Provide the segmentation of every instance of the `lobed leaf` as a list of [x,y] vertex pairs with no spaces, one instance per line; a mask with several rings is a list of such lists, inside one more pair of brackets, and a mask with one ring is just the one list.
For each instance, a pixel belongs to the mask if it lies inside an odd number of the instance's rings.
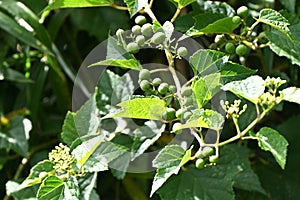
[[281,92],[283,96],[283,100],[291,102],[300,104],[300,88],[292,87],[288,87],[290,88],[287,88],[281,91]]
[[280,133],[273,129],[268,127],[264,127],[260,129],[260,130],[257,134],[258,140],[258,144],[261,149],[266,151],[270,151],[273,155],[280,166],[283,170],[285,168],[287,151],[288,142],[287,141]]

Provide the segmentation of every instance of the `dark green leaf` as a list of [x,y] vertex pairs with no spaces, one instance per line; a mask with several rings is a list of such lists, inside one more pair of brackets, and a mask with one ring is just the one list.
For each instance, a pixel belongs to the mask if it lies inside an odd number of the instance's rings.
[[63,142],[69,146],[71,146],[73,142],[77,139],[79,135],[76,129],[74,118],[75,114],[76,113],[68,112],[64,120],[64,123],[62,129],[61,137],[63,141]]
[[253,76],[252,76],[240,81],[234,81],[227,84],[222,87],[222,89],[226,91],[230,91],[236,95],[240,97],[242,97],[256,104],[260,95],[264,93],[265,88],[264,84],[264,80],[259,76],[255,75]]
[[24,188],[20,190],[20,184],[18,182],[12,181],[8,181],[6,184],[6,191],[7,195],[11,196],[16,200],[32,199],[36,199],[35,196],[36,192],[37,192],[35,188],[33,187]]
[[295,12],[296,4],[296,0],[279,0],[281,4],[283,4],[287,10],[288,10],[293,13]]
[[261,129],[260,130],[257,135],[258,139],[258,143],[261,149],[266,151],[270,151],[273,155],[280,166],[283,170],[285,168],[287,151],[288,142],[287,141],[280,133],[273,129],[266,127],[265,127]]
[[25,157],[27,156],[28,148],[28,136],[25,131],[24,123],[23,122],[24,118],[20,116],[18,116],[11,121],[11,128],[9,131],[9,133],[12,139],[16,141],[15,142],[11,147],[12,149],[22,156]]
[[120,103],[118,106],[122,107],[122,110],[112,114],[108,114],[105,118],[118,117],[130,118],[145,119],[160,120],[162,116],[162,114],[166,108],[166,106],[165,101],[159,99],[153,98],[135,98],[137,99],[128,100]]
[[288,87],[290,88],[287,88],[281,91],[283,96],[283,100],[296,103],[300,104],[300,88],[292,87]]
[[37,198],[40,200],[50,200],[48,199],[55,200],[59,200],[61,197],[63,193],[64,187],[64,183],[62,180],[55,176],[49,176],[44,180],[39,189],[37,194]]
[[167,179],[171,177],[173,174],[177,174],[182,166],[190,159],[191,155],[191,150],[185,151],[181,146],[177,145],[170,145],[168,146],[167,146],[162,150],[160,152],[153,161],[153,166],[157,168],[157,172],[154,178],[151,191],[150,197],[165,183]]
[[222,84],[225,84],[229,82],[240,80],[244,79],[256,73],[257,71],[258,70],[253,70],[242,65],[228,61],[230,62],[226,62],[225,66],[220,70],[221,74],[221,80]]
[[173,0],[178,3],[178,8],[182,9],[183,8],[192,3],[196,1],[197,0]]
[[197,0],[197,3],[194,4],[193,9],[199,13],[200,12],[209,13],[213,13],[222,14],[223,16],[224,17],[229,16],[227,17],[231,17],[235,16],[235,10],[230,5],[225,2],[215,1],[209,1]]

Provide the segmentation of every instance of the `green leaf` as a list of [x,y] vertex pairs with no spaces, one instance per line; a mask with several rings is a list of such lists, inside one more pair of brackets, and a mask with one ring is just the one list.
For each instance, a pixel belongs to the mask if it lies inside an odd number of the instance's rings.
[[9,130],[9,134],[14,141],[15,139],[15,141],[11,147],[14,151],[21,155],[21,156],[26,157],[28,152],[28,136],[26,135],[25,128],[23,122],[24,118],[20,116],[18,116],[11,121],[11,129]]
[[296,103],[300,104],[300,88],[292,87],[288,87],[290,88],[287,88],[281,91],[281,92],[283,96],[283,100]]
[[258,70],[253,70],[242,65],[228,61],[230,62],[226,62],[226,63],[220,71],[221,73],[221,81],[224,85],[225,84],[229,82],[240,80],[244,79],[256,73],[257,71]]
[[[186,34],[190,36],[195,36],[199,35],[212,33],[219,34],[228,34],[233,32],[233,31],[240,25],[232,22],[232,17],[227,17],[220,19],[217,20],[212,23],[209,24],[205,27],[201,27],[203,26],[203,22],[202,21],[204,16],[206,20],[207,15],[202,15],[200,16],[196,16],[195,19],[195,25],[189,30],[188,30]],[[226,24],[226,26],[223,25]]]
[[131,54],[127,51],[124,47],[117,39],[113,37],[109,37],[107,40],[107,55],[105,60],[97,62],[89,66],[90,67],[96,66],[99,65],[116,66],[124,68],[138,70],[142,69],[140,62]]
[[205,50],[201,49],[197,51],[190,57],[189,62],[195,74],[196,75],[203,76],[219,72],[220,69],[222,69],[229,58],[225,53],[217,51],[211,50]]
[[135,98],[137,99],[128,100],[121,103],[117,105],[123,108],[119,111],[115,113],[106,115],[105,118],[118,117],[130,118],[145,119],[160,120],[162,116],[163,111],[167,108],[166,107],[165,101],[159,99],[153,98]]
[[274,52],[279,56],[283,56],[289,59],[292,63],[297,65],[300,66],[300,35],[298,34],[300,30],[300,24],[297,24],[289,26],[291,34],[292,40],[284,34],[282,32],[276,31],[275,30],[271,32],[265,32],[266,36],[271,43],[270,49]]
[[196,1],[197,0],[173,0],[178,3],[178,8],[181,9],[192,3]]
[[[45,52],[50,53],[47,48],[47,47],[43,45],[41,41],[35,38],[31,31],[33,31],[32,27],[30,27],[25,21],[26,26],[24,25],[22,26],[18,24],[15,20],[11,18],[7,15],[1,12],[0,13],[0,28],[1,28],[18,39],[31,46],[43,52]],[[27,27],[27,29],[23,27],[23,26]],[[24,23],[23,20],[22,23]]]
[[278,12],[272,9],[266,8],[268,9],[262,9],[260,12],[259,16],[258,21],[269,25],[277,29],[290,38],[290,31],[288,27],[290,25],[287,19],[284,17]]
[[[202,13],[209,14],[209,13],[220,14],[224,17],[232,17],[236,15],[235,12],[234,8],[233,8],[228,4],[226,2],[214,1],[205,1],[199,0],[193,5],[193,9],[198,13]],[[209,17],[207,17],[207,20],[209,20]]]
[[21,189],[18,188],[20,188],[20,184],[18,182],[9,180],[6,184],[6,192],[8,196],[14,197],[15,200],[33,199],[37,199],[35,197],[36,192],[37,192],[35,188],[34,187],[30,187]]
[[18,83],[33,83],[33,81],[25,77],[24,74],[23,74],[16,70],[10,68],[2,67],[1,65],[0,70],[0,80],[5,80],[12,81]]
[[259,76],[255,75],[253,76],[252,76],[240,81],[234,81],[227,84],[222,87],[223,90],[226,91],[230,91],[236,95],[240,97],[244,98],[256,104],[260,95],[264,93],[265,88],[264,84],[264,80]]
[[260,129],[260,130],[257,134],[258,140],[258,144],[261,149],[266,151],[270,151],[273,155],[280,166],[283,170],[285,168],[287,151],[288,142],[287,141],[280,133],[273,129],[266,127],[264,127]]
[[145,7],[148,6],[148,1],[146,0],[124,0],[124,1],[126,4],[129,10],[130,16],[132,17],[141,10]]
[[55,176],[49,176],[44,180],[39,189],[37,194],[37,198],[40,200],[50,200],[48,199],[55,200],[59,200],[61,197],[63,193],[64,187],[64,183],[62,180]]
[[[217,164],[213,166],[206,167],[202,169],[190,168],[183,170],[176,176],[171,177],[165,184],[158,192],[162,200],[177,199],[175,200],[188,199],[222,199],[231,200],[235,199],[233,189],[234,181],[241,181],[235,177],[240,174],[247,172],[252,171],[249,162],[248,158],[249,154],[248,150],[244,147],[235,145],[226,145],[220,149],[221,155]],[[256,177],[255,181],[259,181],[257,177],[253,172],[250,174]],[[253,184],[258,184],[260,187],[260,182],[253,182]],[[191,188],[191,185],[196,186]]]
[[[99,110],[100,114],[104,115],[109,113],[110,112],[115,109],[116,104],[117,104],[123,101],[129,100],[134,91],[134,87],[133,82],[129,74],[126,74],[122,76],[120,76],[108,70],[105,70],[101,76],[98,82],[98,85],[96,95],[97,106]],[[121,85],[124,87],[119,87]]]
[[224,121],[224,117],[219,113],[215,111],[207,109],[206,110],[202,109],[197,109],[192,111],[193,115],[191,117],[186,123],[175,127],[177,128],[172,131],[175,131],[187,128],[199,127],[212,129],[217,131],[221,129],[222,129]]
[[80,198],[80,192],[78,182],[76,178],[77,177],[71,176],[65,181],[64,186],[65,186],[64,189],[63,195],[64,193],[64,199],[69,200],[79,200]]
[[295,12],[296,4],[296,0],[279,0],[279,1],[283,6],[284,4],[284,7],[288,10],[293,13]]
[[[33,185],[38,184],[42,182],[43,178],[49,174],[47,173],[54,171],[54,165],[51,161],[47,160],[45,160],[38,162],[36,165],[31,168],[29,176],[23,181],[19,187],[19,190],[25,188],[25,187],[29,187]],[[46,173],[44,176],[43,173]]]
[[64,120],[63,126],[62,129],[61,137],[64,143],[68,145],[69,146],[71,146],[73,142],[77,139],[79,135],[76,129],[76,127],[74,119],[75,113],[69,111],[66,116]]
[[173,174],[177,174],[182,166],[187,162],[188,162],[191,156],[191,149],[190,149],[185,152],[185,151],[181,146],[177,145],[170,145],[165,147],[164,148],[164,149],[160,151],[160,152],[153,161],[153,166],[157,168],[158,168],[155,176],[153,182],[150,197],[166,182],[168,178],[170,178]]
[[55,0],[45,8],[43,12],[46,12],[54,9],[65,8],[73,8],[90,7],[107,6],[109,6],[114,3],[114,0],[79,0],[81,1],[73,0]]
[[196,97],[196,100],[199,108],[201,108],[212,99],[212,98],[220,89],[220,73],[215,73],[217,74],[211,74],[204,77],[200,77],[199,79],[194,81],[192,85],[192,88]]
[[[97,176],[97,172],[93,172],[95,173],[88,173],[84,175],[86,176],[80,177],[78,178],[78,182],[80,189],[81,193],[81,197],[80,199],[84,200],[88,200],[93,199],[95,198],[92,198],[93,193],[96,186]],[[99,200],[99,197],[98,198]]]

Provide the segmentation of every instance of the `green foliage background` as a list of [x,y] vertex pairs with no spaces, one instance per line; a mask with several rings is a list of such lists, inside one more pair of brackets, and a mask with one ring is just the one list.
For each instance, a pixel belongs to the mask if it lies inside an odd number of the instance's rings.
[[[134,23],[126,11],[117,10],[111,7],[103,7],[72,9],[64,9],[52,11],[43,24],[36,24],[36,34],[26,34],[22,32],[22,27],[7,20],[15,17],[14,11],[11,12],[0,5],[0,50],[0,82],[0,116],[10,121],[12,126],[18,127],[22,126],[22,117],[30,118],[33,126],[28,144],[21,141],[26,139],[11,132],[12,138],[16,140],[17,146],[11,147],[12,151],[7,151],[7,146],[0,137],[0,198],[6,195],[5,185],[8,180],[14,179],[20,182],[29,174],[29,169],[38,162],[47,158],[49,152],[61,139],[62,124],[68,110],[71,110],[71,96],[74,78],[86,55],[98,44],[106,39],[109,34],[114,34],[118,28],[129,29]],[[300,161],[300,132],[298,127],[300,120],[300,105],[289,103],[284,103],[283,108],[272,112],[262,124],[278,130],[289,142],[286,170],[282,170],[269,152],[263,152],[253,143],[249,140],[251,166],[258,175],[260,180],[270,199],[297,199],[300,195],[299,169]],[[100,172],[97,184],[97,192],[102,199],[148,199],[153,174],[128,174],[124,180],[118,180],[113,177],[110,172]],[[279,76],[289,81],[291,85],[300,87],[299,68],[299,47],[295,45],[296,55],[292,55],[293,65],[287,58],[277,56],[268,48],[261,49],[261,57],[251,54],[246,58],[245,65],[257,70],[261,76]],[[261,0],[245,1],[228,0],[227,3],[236,8],[242,5],[248,5],[253,11],[268,7],[280,10],[285,8],[294,14],[294,20],[299,22],[300,1],[265,1]],[[177,9],[172,2],[164,0],[154,1],[153,10],[160,21],[169,20]],[[38,16],[47,5],[46,1],[26,0],[20,0]],[[251,192],[241,189],[236,189],[237,199],[264,199],[267,197],[257,192]],[[187,15],[175,21],[175,29],[180,30],[185,30],[193,24]],[[207,48],[213,42],[212,38],[204,36],[196,39]],[[154,54],[141,55],[144,59],[152,61],[161,59],[160,55]],[[42,41],[44,46],[40,45],[36,48],[29,47],[28,43],[35,47],[36,39]],[[1,131],[7,129],[5,121],[1,121]],[[273,34],[269,38],[276,40],[279,35]],[[46,63],[43,53],[50,56]],[[196,180],[193,184],[197,185],[202,180]],[[180,70],[188,75],[183,66]],[[151,199],[159,199],[157,194]],[[192,7],[186,7],[187,13]],[[193,183],[181,183],[185,186]],[[55,48],[49,50],[54,44]],[[173,186],[167,185],[166,189]],[[118,73],[122,73],[121,69]]]

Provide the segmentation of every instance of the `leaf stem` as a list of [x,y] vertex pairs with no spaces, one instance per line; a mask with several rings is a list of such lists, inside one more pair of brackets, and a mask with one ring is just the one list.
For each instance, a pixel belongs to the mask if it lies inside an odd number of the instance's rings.
[[128,11],[128,7],[121,6],[116,4],[117,3],[112,3],[111,6],[112,7],[116,9],[121,10]]
[[179,15],[181,11],[181,9],[179,6],[176,11],[170,21],[172,22],[170,23],[173,23]]

